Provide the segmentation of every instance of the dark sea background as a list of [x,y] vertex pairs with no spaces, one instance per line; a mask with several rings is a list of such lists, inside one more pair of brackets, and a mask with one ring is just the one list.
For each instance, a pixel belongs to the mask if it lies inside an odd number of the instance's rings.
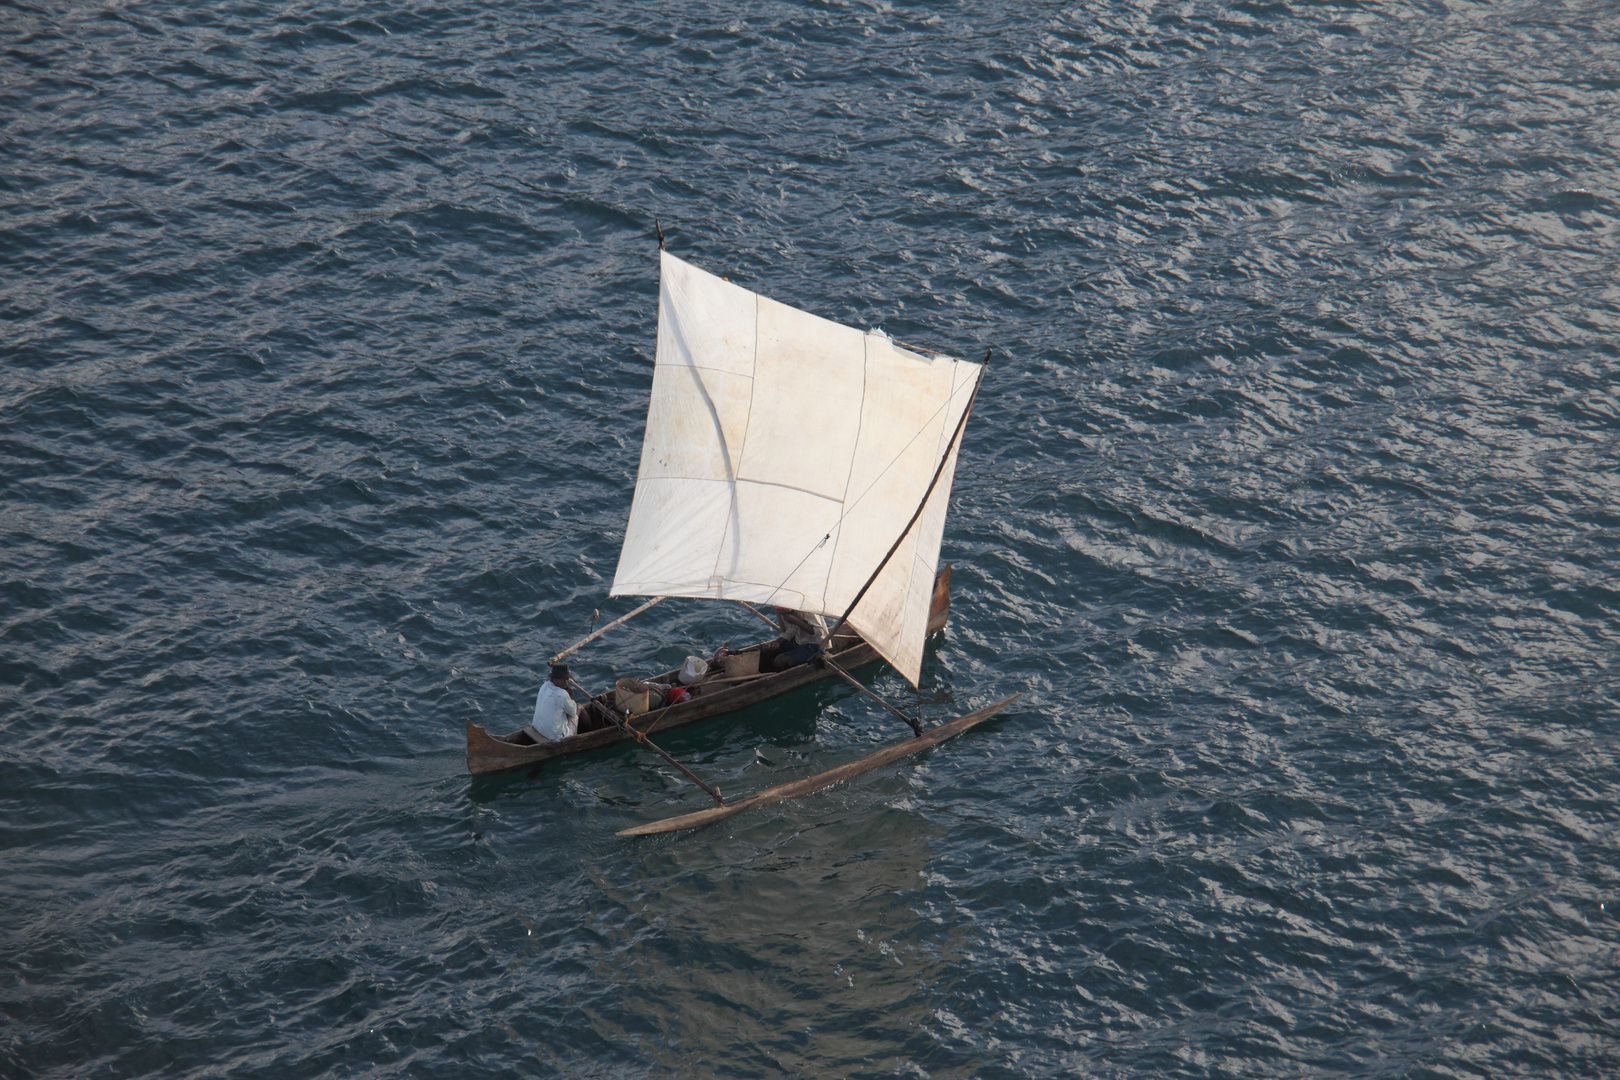
[[[1610,1],[1039,4],[774,2],[730,10],[699,3],[180,3],[0,4],[0,1077],[212,1077],[1612,1077],[1620,1073],[1620,12]],[[606,598],[631,497],[656,344],[656,217],[678,255],[788,304],[993,365],[966,435],[941,557],[955,564],[953,615],[914,692],[885,667],[865,678],[935,722],[1020,690],[1006,715],[927,755],[699,832],[623,841],[613,831],[707,804],[647,750],[621,746],[495,779],[466,775],[464,720],[505,732],[526,724],[548,653],[637,601]],[[736,795],[850,760],[906,731],[849,687],[830,682],[663,738],[679,758]],[[672,600],[572,658],[592,686],[761,636],[741,608]]]

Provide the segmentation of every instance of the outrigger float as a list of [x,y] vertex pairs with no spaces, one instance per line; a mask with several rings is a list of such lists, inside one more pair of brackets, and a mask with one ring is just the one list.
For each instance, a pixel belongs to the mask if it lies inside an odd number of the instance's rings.
[[[610,595],[650,596],[654,599],[556,654],[554,662],[668,596],[740,602],[771,623],[754,605],[774,605],[837,618],[814,659],[785,670],[728,676],[718,665],[692,684],[690,699],[634,716],[622,715],[613,690],[591,697],[613,725],[552,742],[526,746],[467,722],[467,766],[474,775],[519,768],[633,738],[654,750],[711,795],[714,808],[620,830],[619,835],[644,835],[698,827],[780,799],[805,795],[942,742],[1001,712],[1021,696],[1013,695],[928,729],[854,678],[852,670],[884,659],[916,687],[926,636],[946,625],[950,601],[950,568],[936,569],[960,440],[986,366],[907,347],[881,332],[851,329],[760,296],[667,253],[660,230],[661,273],[657,351],[645,437],[626,533]],[[912,726],[913,737],[831,770],[730,801],[649,740],[652,734],[743,708],[821,679],[841,676]],[[732,653],[745,659],[762,643]],[[677,670],[651,680],[672,683]]]

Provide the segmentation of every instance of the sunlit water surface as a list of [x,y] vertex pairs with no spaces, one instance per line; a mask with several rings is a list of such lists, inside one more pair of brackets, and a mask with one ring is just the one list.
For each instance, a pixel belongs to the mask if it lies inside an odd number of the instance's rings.
[[[1620,17],[1609,3],[763,4],[730,15],[709,5],[126,3],[0,8],[0,1075],[19,1078],[616,1076],[1597,1077],[1620,1074],[1620,723],[1620,289]],[[969,357],[997,351],[965,443],[943,555],[955,564],[954,613],[914,693],[890,672],[869,677],[933,721],[1022,690],[1006,716],[929,755],[698,833],[624,842],[613,831],[706,802],[646,751],[623,747],[498,779],[465,775],[463,720],[509,731],[525,721],[547,652],[632,603],[606,599],[638,457],[655,334],[655,216],[680,255],[784,302]],[[699,771],[738,794],[848,760],[904,730],[849,688],[828,683],[664,740]],[[574,671],[595,685],[759,635],[745,612],[676,601],[580,653]]]

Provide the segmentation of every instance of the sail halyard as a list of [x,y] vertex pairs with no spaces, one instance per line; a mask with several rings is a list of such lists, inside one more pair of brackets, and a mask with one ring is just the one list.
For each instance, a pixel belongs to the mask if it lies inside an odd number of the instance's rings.
[[629,520],[611,594],[687,596],[778,604],[838,618],[869,579],[927,495],[926,505],[850,617],[850,623],[914,685],[920,672],[922,646],[957,450],[954,439],[982,365],[906,350],[884,335],[852,329],[757,295],[662,251],[658,343],[647,427]]

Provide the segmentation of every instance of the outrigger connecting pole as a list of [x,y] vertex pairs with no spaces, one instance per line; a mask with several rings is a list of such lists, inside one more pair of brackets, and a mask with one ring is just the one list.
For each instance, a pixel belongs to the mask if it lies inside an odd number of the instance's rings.
[[[611,707],[607,708],[614,721],[623,732],[657,753],[708,794],[714,800],[717,807],[724,807],[725,803],[718,788],[706,784],[692,772],[666,752],[648,739],[645,733],[635,727],[619,716]],[[650,600],[623,616],[607,624],[562,650],[549,659],[554,664],[577,649],[650,608],[665,598],[660,596]],[[568,683],[589,701],[595,701],[594,697],[577,682],[570,678]]]
[[[875,700],[904,721],[911,727],[917,737],[922,737],[923,730],[918,722],[856,679],[846,669],[831,659],[825,650],[811,663],[821,663],[828,667],[862,692]],[[746,601],[737,601],[763,621],[775,627],[776,623]]]
[[627,614],[603,626],[560,651],[549,659],[549,663],[556,663],[576,650],[622,624],[660,602],[666,598],[659,596],[646,602]]
[[[645,734],[609,708],[609,713],[621,730],[655,752],[708,794],[714,800],[717,807],[724,807],[725,804],[718,787],[711,787],[665,751],[652,742]],[[590,694],[570,677],[569,684],[590,700],[594,700]]]
[[923,730],[918,721],[903,712],[874,691],[857,680],[844,668],[824,653],[817,659],[865,694],[882,705],[908,724],[919,739],[923,736]]

